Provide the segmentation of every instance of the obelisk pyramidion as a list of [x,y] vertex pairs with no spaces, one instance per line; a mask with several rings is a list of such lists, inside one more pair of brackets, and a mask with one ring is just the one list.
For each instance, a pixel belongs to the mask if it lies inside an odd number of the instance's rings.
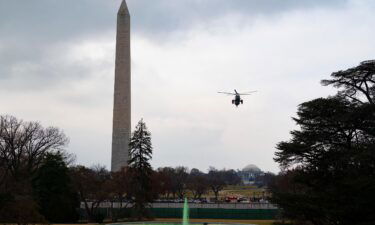
[[131,65],[130,42],[130,16],[126,2],[123,0],[119,9],[117,17],[116,55],[115,66],[114,102],[113,115],[112,149],[111,170],[113,171],[117,171],[128,164],[129,156],[129,141],[131,133]]

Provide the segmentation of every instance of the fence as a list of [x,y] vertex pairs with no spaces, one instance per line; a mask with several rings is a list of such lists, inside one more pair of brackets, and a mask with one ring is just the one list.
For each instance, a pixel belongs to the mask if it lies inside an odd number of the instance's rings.
[[[213,203],[203,203],[205,204],[189,203],[189,218],[210,219],[261,219],[275,219],[279,212],[278,208],[271,204],[267,203],[225,203],[221,204]],[[154,203],[151,205],[150,212],[151,216],[158,218],[182,218],[183,204],[181,203]],[[113,212],[120,213],[124,217],[129,217],[131,214],[131,205],[128,205],[128,208],[119,209],[114,203],[111,209],[111,203],[105,203],[100,205],[99,212],[103,217],[110,217],[112,211]],[[87,218],[85,211],[82,207],[81,210],[81,219]]]

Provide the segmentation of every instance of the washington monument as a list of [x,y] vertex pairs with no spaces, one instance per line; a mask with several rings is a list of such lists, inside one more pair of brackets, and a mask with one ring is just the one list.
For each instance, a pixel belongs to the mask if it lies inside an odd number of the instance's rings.
[[114,100],[113,117],[112,146],[111,171],[117,171],[128,164],[129,156],[129,141],[131,133],[131,65],[130,42],[130,15],[125,0],[123,0],[119,9],[117,17],[116,55],[115,66]]

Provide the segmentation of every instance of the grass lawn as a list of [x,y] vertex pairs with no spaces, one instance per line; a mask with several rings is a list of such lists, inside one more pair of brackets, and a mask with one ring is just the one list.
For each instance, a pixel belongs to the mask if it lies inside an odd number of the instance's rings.
[[[206,222],[215,223],[215,222],[222,223],[230,223],[243,224],[247,224],[266,225],[272,225],[274,221],[275,220],[229,220],[211,219],[191,219],[188,221],[193,222],[202,222],[202,223]],[[155,219],[155,222],[181,222],[181,219]]]
[[[225,187],[224,188],[223,190],[219,192],[219,199],[223,199],[227,196],[231,196],[252,197],[256,197],[258,198],[264,196],[262,195],[268,196],[270,195],[265,188],[257,188],[256,186],[240,185],[242,186],[236,185],[230,185]],[[202,197],[206,197],[211,198],[215,197],[213,192],[210,189],[210,191],[202,196]],[[189,191],[187,191],[186,196],[186,197],[191,198],[193,197],[193,194]]]
[[245,197],[262,197],[264,193],[265,196],[269,195],[267,191],[263,188],[258,188],[254,186],[227,186],[219,193],[221,197],[224,197],[228,195],[242,196]]
[[[200,219],[190,219],[190,223],[191,222],[205,223],[203,222],[212,223],[227,223],[246,224],[265,225],[272,225],[274,221],[275,220],[220,220]],[[180,223],[182,222],[181,219],[155,219],[155,220],[151,222],[161,222],[161,223],[165,222],[176,223]],[[51,224],[54,225],[80,225],[78,224]],[[86,225],[97,225],[99,224],[84,223],[83,224]],[[121,222],[118,222],[118,224],[121,224]],[[111,224],[109,223],[104,223],[107,224]]]

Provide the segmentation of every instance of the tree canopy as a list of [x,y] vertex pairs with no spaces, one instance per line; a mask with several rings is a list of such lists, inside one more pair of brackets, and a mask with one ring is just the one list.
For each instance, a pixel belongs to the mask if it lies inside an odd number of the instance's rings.
[[273,192],[273,201],[283,208],[285,216],[298,220],[310,221],[314,224],[357,224],[375,222],[375,217],[372,213],[375,209],[375,151],[375,109],[374,98],[375,62],[367,61],[356,67],[343,71],[332,73],[332,79],[321,81],[325,85],[332,85],[340,89],[335,96],[315,99],[301,104],[298,108],[297,117],[293,119],[300,129],[291,131],[291,140],[280,142],[277,146],[278,150],[275,154],[275,159],[285,171],[279,176],[272,188]]
[[69,222],[73,223],[77,221],[79,217],[78,211],[76,209],[81,206],[73,186],[69,171],[63,156],[59,153],[48,153],[46,156],[32,181],[33,185],[34,194],[40,209],[41,214],[50,222],[59,223]]
[[[0,117],[0,221],[17,223],[34,222],[45,222],[45,218],[50,219],[45,207],[39,200],[43,198],[46,201],[55,201],[48,193],[41,194],[43,190],[50,190],[54,188],[62,193],[67,190],[63,191],[64,187],[53,186],[64,179],[65,169],[67,169],[65,164],[61,164],[66,158],[65,148],[68,143],[68,139],[62,131],[55,127],[43,128],[39,122],[26,122],[9,115]],[[54,180],[45,180],[47,171],[60,173],[61,177],[58,177]],[[34,180],[37,185],[33,185],[33,178]],[[60,162],[56,157],[60,156]]]

